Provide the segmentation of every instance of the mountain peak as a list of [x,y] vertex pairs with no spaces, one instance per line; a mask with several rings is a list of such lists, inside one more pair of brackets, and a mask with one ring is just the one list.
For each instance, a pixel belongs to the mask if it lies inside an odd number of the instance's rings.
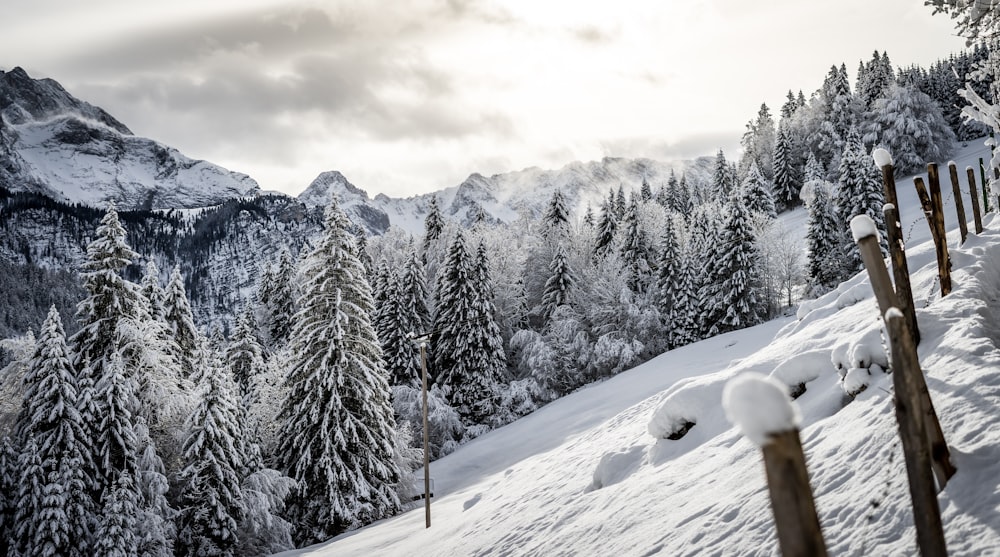
[[70,94],[57,82],[51,79],[43,79],[37,80],[30,77],[24,69],[19,66],[7,72],[0,71],[0,114],[8,124],[21,124],[31,121],[42,121],[61,116],[71,116],[96,121],[125,135],[132,135],[131,130],[104,110],[74,97]]

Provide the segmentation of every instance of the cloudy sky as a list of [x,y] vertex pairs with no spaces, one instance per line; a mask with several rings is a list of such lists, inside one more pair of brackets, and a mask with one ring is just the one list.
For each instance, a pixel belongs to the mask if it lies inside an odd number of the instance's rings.
[[407,196],[458,184],[471,172],[489,174],[536,166],[555,169],[571,161],[616,156],[667,159],[712,154],[720,147],[735,156],[739,135],[764,101],[776,112],[788,89],[816,91],[831,64],[846,63],[850,74],[877,49],[886,50],[895,65],[928,64],[964,47],[946,15],[933,16],[922,0],[839,0],[831,3],[794,0],[618,0],[614,2],[537,0],[331,0],[319,3],[296,0],[171,0],[165,3],[127,0],[13,0],[5,3],[0,28],[0,70],[22,65],[33,77],[52,77],[81,99],[103,107],[137,133],[254,177],[262,187],[297,194],[324,170],[336,169],[373,195]]

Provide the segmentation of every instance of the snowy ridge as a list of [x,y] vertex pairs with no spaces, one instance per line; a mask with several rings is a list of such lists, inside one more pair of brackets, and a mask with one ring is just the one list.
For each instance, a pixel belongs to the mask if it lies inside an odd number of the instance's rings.
[[[436,485],[432,528],[424,530],[423,513],[416,510],[340,537],[330,543],[285,555],[707,555],[711,554],[774,555],[778,552],[760,451],[726,419],[721,409],[722,391],[731,379],[749,371],[769,375],[791,387],[805,386],[795,403],[801,410],[801,434],[822,527],[831,555],[909,555],[917,553],[904,465],[898,439],[878,309],[864,272],[829,293],[801,308],[799,315],[713,338],[666,353],[638,367],[552,403],[512,424],[483,436],[430,466]],[[919,357],[958,472],[939,497],[950,555],[1000,554],[1000,420],[995,409],[1000,397],[1000,311],[993,306],[1000,295],[1000,220],[992,213],[985,220],[985,231],[959,247],[956,230],[949,235],[955,289],[943,300],[937,287],[935,255],[923,222],[903,218],[921,335]],[[648,432],[653,421],[680,420],[695,424],[678,441],[655,437]],[[900,201],[910,215],[915,210],[906,182],[900,180]]]
[[0,72],[0,176],[0,185],[14,191],[29,191],[46,195],[60,201],[102,207],[114,199],[122,209],[160,209],[201,207],[218,204],[228,199],[256,194],[260,187],[248,175],[232,172],[208,162],[190,159],[176,150],[150,139],[134,136],[129,129],[102,110],[72,97],[53,80],[32,80],[20,67],[8,72]]
[[531,219],[539,218],[555,191],[560,190],[565,197],[567,207],[576,219],[581,219],[589,205],[596,215],[609,190],[622,186],[626,193],[638,190],[645,179],[655,191],[667,181],[672,170],[678,179],[684,174],[689,183],[707,182],[712,172],[713,157],[703,157],[693,161],[660,162],[647,159],[606,158],[599,161],[573,162],[555,170],[545,170],[533,167],[519,171],[485,176],[475,172],[460,184],[436,192],[405,198],[392,198],[380,194],[371,199],[367,193],[349,182],[339,171],[323,172],[297,199],[308,205],[325,205],[332,194],[338,195],[341,205],[353,221],[373,233],[383,233],[391,224],[413,234],[422,232],[431,197],[436,196],[445,217],[464,225],[475,223],[481,212],[490,220],[510,223],[522,216]]

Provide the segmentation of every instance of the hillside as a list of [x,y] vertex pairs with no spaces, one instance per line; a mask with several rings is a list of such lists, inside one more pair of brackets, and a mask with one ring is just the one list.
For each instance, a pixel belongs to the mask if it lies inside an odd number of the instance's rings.
[[[430,466],[435,485],[432,528],[424,530],[424,514],[420,508],[334,539],[331,543],[284,554],[291,555],[776,555],[777,547],[759,450],[727,423],[721,408],[721,391],[727,380],[744,371],[770,372],[791,382],[814,376],[797,402],[803,415],[802,435],[820,518],[831,555],[910,555],[916,553],[905,471],[893,413],[891,377],[880,370],[886,364],[875,303],[865,274],[859,274],[822,298],[801,306],[798,315],[703,341],[667,353],[625,373],[554,402],[512,424],[477,439]],[[937,287],[934,254],[908,178],[897,181],[922,339],[919,354],[958,472],[939,497],[950,555],[979,555],[1000,553],[1000,420],[995,409],[1000,401],[1000,319],[993,308],[1000,292],[1000,224],[994,212],[986,218],[986,230],[958,247],[957,231],[949,233],[955,290],[942,300]],[[680,441],[653,438],[648,431],[655,414],[657,423],[680,417],[697,423]],[[840,380],[850,367],[870,384],[853,400],[845,394]],[[962,169],[984,151],[977,143],[966,148],[957,159]],[[945,208],[954,207],[946,194]]]

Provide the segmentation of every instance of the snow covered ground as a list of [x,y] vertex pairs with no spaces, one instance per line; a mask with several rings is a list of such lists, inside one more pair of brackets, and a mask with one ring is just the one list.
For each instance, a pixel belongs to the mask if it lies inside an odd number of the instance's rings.
[[[796,318],[786,318],[677,349],[604,382],[580,390],[508,426],[481,437],[430,466],[436,482],[432,528],[425,529],[422,507],[313,547],[284,554],[289,556],[656,555],[778,555],[760,450],[726,420],[721,404],[723,387],[734,376],[751,371],[768,374],[788,384],[806,381],[806,392],[796,401],[802,416],[801,433],[820,519],[831,555],[910,555],[917,554],[904,464],[894,418],[891,377],[880,370],[887,365],[877,306],[863,272],[827,295],[803,305]],[[958,247],[958,231],[950,231],[954,291],[940,299],[934,255],[910,179],[898,181],[915,300],[921,332],[920,358],[958,472],[939,497],[947,542],[951,555],[1000,555],[1000,308],[1000,218],[990,213],[984,232]],[[977,141],[957,155],[960,174],[985,151]],[[684,422],[696,423],[684,437],[675,441],[656,437]],[[852,387],[868,386],[853,399],[844,391],[843,376]],[[948,181],[944,185],[947,212],[954,212]]]

